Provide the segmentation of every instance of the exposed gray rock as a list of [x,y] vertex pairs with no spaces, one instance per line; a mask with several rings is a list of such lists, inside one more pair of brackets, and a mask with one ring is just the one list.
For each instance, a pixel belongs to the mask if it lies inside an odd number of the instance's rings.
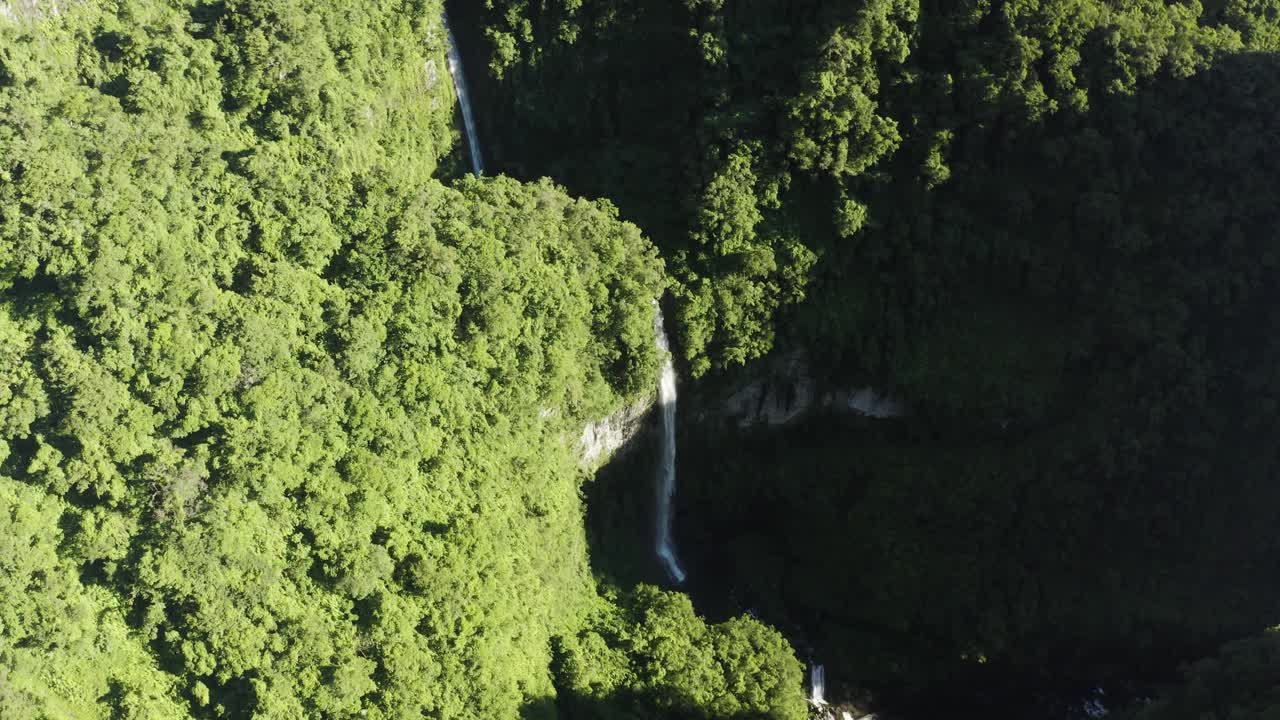
[[[740,428],[761,427],[786,427],[817,411],[844,413],[879,419],[888,419],[906,416],[910,410],[905,402],[891,394],[871,387],[831,387],[816,379],[806,353],[795,351],[763,363],[741,383],[711,395],[702,394],[693,403],[692,413],[696,422],[727,421]],[[655,399],[652,395],[614,414],[585,426],[579,440],[580,465],[590,469],[596,469],[647,429]]]
[[815,398],[815,384],[807,362],[801,353],[791,353],[779,359],[777,368],[772,368],[768,375],[747,382],[728,397],[723,406],[723,414],[736,420],[740,427],[762,424],[776,426],[789,424],[813,409]]
[[869,387],[825,387],[814,376],[807,356],[802,351],[795,351],[761,364],[755,376],[736,386],[722,396],[723,400],[712,403],[710,407],[704,402],[699,413],[699,420],[708,420],[710,414],[728,419],[740,427],[764,426],[777,427],[789,425],[817,410],[854,414],[881,419],[895,418],[907,415],[909,410],[905,402],[888,393]]
[[0,18],[15,22],[22,20],[33,20],[48,16],[57,17],[71,0],[0,0]]
[[423,75],[425,86],[428,91],[434,90],[439,80],[439,71],[436,60],[433,58],[425,61],[423,68]]
[[587,424],[584,429],[579,441],[580,457],[580,466],[594,470],[603,464],[626,446],[643,431],[655,402],[655,397],[649,396],[603,419]]
[[885,419],[901,417],[907,415],[907,408],[900,399],[881,393],[870,387],[853,390],[838,390],[823,396],[823,407],[835,410],[845,410],[874,418]]

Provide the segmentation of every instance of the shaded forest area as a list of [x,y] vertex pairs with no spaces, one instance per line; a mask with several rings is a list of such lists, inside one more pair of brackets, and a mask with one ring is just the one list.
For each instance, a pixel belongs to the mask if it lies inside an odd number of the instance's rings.
[[[1280,377],[1276,338],[1280,157],[1280,4],[1263,0],[1176,2],[1136,0],[870,0],[859,2],[495,2],[472,17],[483,27],[491,77],[481,87],[496,158],[515,175],[552,175],[576,193],[611,198],[654,239],[668,265],[683,369],[700,383],[727,387],[752,380],[754,358],[803,349],[824,383],[885,387],[911,404],[913,416],[889,423],[821,418],[793,430],[742,435],[713,423],[682,435],[679,541],[708,590],[694,592],[707,612],[754,610],[818,652],[833,676],[876,689],[903,709],[1023,712],[1030,718],[1100,685],[1142,695],[1184,663],[1278,622],[1280,548],[1271,529]],[[1204,691],[1200,706],[1225,708],[1254,692],[1246,679]]]

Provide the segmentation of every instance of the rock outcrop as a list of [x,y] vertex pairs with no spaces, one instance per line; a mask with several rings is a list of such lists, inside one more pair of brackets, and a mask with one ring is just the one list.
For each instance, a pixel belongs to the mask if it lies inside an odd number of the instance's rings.
[[13,21],[38,19],[47,16],[55,17],[59,15],[62,8],[69,4],[70,0],[0,0],[0,19],[6,19]]
[[650,413],[656,402],[655,396],[648,396],[611,415],[586,425],[579,439],[580,466],[593,470],[602,465],[617,453],[625,448],[643,431],[651,417]]
[[764,426],[777,427],[789,425],[817,410],[885,419],[905,416],[910,411],[904,402],[890,394],[870,387],[838,387],[823,383],[814,375],[810,361],[803,351],[795,351],[763,363],[753,376],[708,401],[704,397],[698,411],[698,421],[707,421],[716,416],[730,421],[740,427]]

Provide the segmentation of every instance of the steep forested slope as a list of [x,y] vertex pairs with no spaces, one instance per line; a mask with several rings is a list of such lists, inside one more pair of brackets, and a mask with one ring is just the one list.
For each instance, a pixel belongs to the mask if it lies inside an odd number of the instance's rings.
[[[1266,0],[1207,3],[1154,0],[872,0],[844,3],[755,0],[743,3],[609,0],[536,3],[498,0],[481,16],[493,77],[484,90],[490,102],[511,110],[486,115],[500,155],[511,170],[535,174],[550,170],[580,191],[612,198],[651,231],[678,279],[684,355],[694,372],[729,366],[768,351],[779,330],[795,341],[819,342],[860,371],[893,378],[919,353],[920,326],[938,322],[952,299],[967,301],[974,274],[1000,261],[997,272],[1017,272],[1011,263],[1050,263],[1051,251],[1023,238],[972,231],[947,214],[961,211],[943,198],[977,176],[988,182],[962,206],[967,213],[998,216],[1008,202],[997,193],[1022,187],[1026,177],[986,177],[1011,169],[1005,155],[1046,126],[1073,122],[1110,98],[1132,96],[1157,76],[1185,77],[1207,67],[1220,51],[1277,50],[1277,7]],[[778,314],[806,295],[810,300],[799,314]],[[1053,182],[1047,168],[1040,167],[1039,183]]]
[[[575,440],[582,425],[653,386],[658,361],[652,331],[663,267],[651,245],[608,204],[573,200],[552,183],[466,180],[447,187],[434,177],[455,139],[439,3],[415,1],[230,0],[224,3],[91,1],[0,18],[0,716],[7,718],[508,718],[555,715],[558,693],[631,694],[637,716],[702,716],[712,710],[784,718],[803,716],[799,666],[781,635],[751,619],[707,628],[679,597],[645,589],[614,602],[597,596],[587,563]],[[629,673],[613,677],[606,693],[553,661],[553,646],[586,642],[608,628],[628,640],[607,650]],[[668,656],[682,657],[688,676],[666,670]]]

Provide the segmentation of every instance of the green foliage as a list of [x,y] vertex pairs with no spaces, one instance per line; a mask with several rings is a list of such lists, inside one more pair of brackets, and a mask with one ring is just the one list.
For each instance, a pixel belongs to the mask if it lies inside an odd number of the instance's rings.
[[[653,300],[671,287],[681,355],[692,374],[723,373],[783,346],[810,348],[821,380],[874,379],[907,397],[918,415],[872,436],[861,423],[700,457],[682,490],[728,583],[774,618],[823,622],[822,651],[850,677],[907,690],[992,676],[1076,686],[1112,672],[1095,658],[1123,646],[1123,662],[1173,657],[1266,622],[1275,592],[1264,573],[1280,556],[1264,509],[1274,505],[1274,414],[1280,403],[1275,311],[1279,86],[1277,8],[1273,0],[746,0],[496,0],[459,9],[484,32],[492,78],[480,87],[498,162],[521,176],[552,174],[593,201],[576,200],[551,181],[436,179],[456,139],[439,0],[172,0],[80,2],[55,13],[26,2],[0,16],[0,583],[0,710],[6,717],[439,718],[590,717],[803,718],[799,665],[781,635],[749,617],[708,626],[684,597],[648,589],[601,601],[588,569],[575,441],[582,425],[646,393],[657,371]],[[1259,675],[1203,665],[1181,704],[1208,707]],[[1267,639],[1229,649],[1221,667],[1266,663]],[[842,572],[812,561],[815,545],[851,560]],[[1265,692],[1237,702],[1267,710]]]
[[[773,340],[772,317],[780,305],[804,298],[804,276],[816,258],[786,229],[767,226],[757,193],[760,183],[752,167],[754,151],[744,148],[730,155],[725,164],[710,180],[702,196],[695,227],[692,232],[693,250],[691,255],[699,266],[716,269],[714,283],[687,270],[679,275],[684,281],[676,286],[686,358],[690,358],[695,374],[701,374],[711,367],[708,357],[715,356],[739,363],[766,353]],[[677,264],[686,267],[683,254]]]
[[620,607],[605,607],[585,630],[561,642],[558,684],[566,707],[573,717],[607,719],[680,718],[768,718],[772,720],[805,720],[807,713],[802,691],[802,668],[785,639],[775,630],[746,615],[710,627],[696,615],[687,597],[642,585],[620,601]]
[[182,706],[175,701],[173,678],[160,670],[157,662],[133,636],[125,620],[120,598],[102,587],[83,584],[76,560],[59,550],[66,538],[61,530],[64,503],[39,490],[0,475],[0,591],[5,601],[0,604],[0,717],[45,720],[115,717],[139,719],[184,716]]
[[1210,0],[1205,3],[1207,16],[1239,32],[1246,46],[1253,50],[1273,52],[1280,51],[1280,4],[1273,0]]
[[825,40],[812,68],[805,71],[800,92],[786,101],[788,121],[791,126],[790,157],[797,170],[827,174],[836,178],[856,177],[896,150],[901,140],[895,120],[879,115],[876,99],[880,92],[881,72],[890,66],[905,63],[911,52],[909,30],[916,22],[919,9],[916,0],[876,0],[856,9],[852,17],[837,25]]
[[[0,174],[0,695],[0,716],[19,718],[517,718],[530,701],[552,695],[552,638],[575,635],[598,601],[588,570],[576,442],[582,423],[621,407],[652,387],[660,359],[653,339],[654,301],[666,284],[656,251],[609,203],[574,200],[549,181],[465,180],[448,187],[432,177],[453,136],[439,3],[412,0],[348,5],[307,0],[207,3],[81,3],[45,19],[0,20]],[[768,636],[761,653],[789,653],[779,635]],[[732,695],[759,706],[752,688]]]
[[[1276,12],[1260,3],[1222,2],[1206,11],[1196,2],[1077,0],[962,1],[870,0],[840,4],[760,0],[744,3],[608,0],[538,3],[498,0],[479,18],[488,34],[495,77],[486,90],[492,104],[512,111],[492,113],[492,132],[505,139],[496,158],[519,172],[555,174],[577,191],[611,197],[655,237],[676,278],[682,355],[695,375],[741,364],[770,352],[782,332],[789,343],[811,343],[864,357],[862,371],[878,371],[865,346],[895,343],[935,313],[937,286],[956,270],[914,260],[934,250],[928,238],[937,226],[923,222],[913,210],[953,179],[954,166],[1016,140],[1020,129],[1086,112],[1101,100],[1137,92],[1158,76],[1185,77],[1204,69],[1220,52],[1269,48]],[[846,285],[871,285],[863,295],[882,292],[881,284],[903,285],[907,297],[849,298]],[[835,325],[856,327],[849,332],[830,332]]]
[[[576,188],[613,198],[656,237],[670,263],[679,301],[681,349],[695,375],[758,358],[773,348],[777,313],[804,299],[820,246],[811,234],[830,231],[834,210],[814,215],[789,193],[794,175],[845,183],[893,152],[901,140],[896,121],[880,111],[879,98],[886,84],[878,70],[897,67],[907,57],[917,6],[913,0],[888,0],[853,9],[765,1],[741,8],[718,2],[577,2],[532,4],[518,0],[494,3],[485,20],[496,83],[490,94],[496,104],[521,109],[521,133],[540,142],[509,142],[509,165],[550,170]],[[578,77],[571,86],[547,78]]]

